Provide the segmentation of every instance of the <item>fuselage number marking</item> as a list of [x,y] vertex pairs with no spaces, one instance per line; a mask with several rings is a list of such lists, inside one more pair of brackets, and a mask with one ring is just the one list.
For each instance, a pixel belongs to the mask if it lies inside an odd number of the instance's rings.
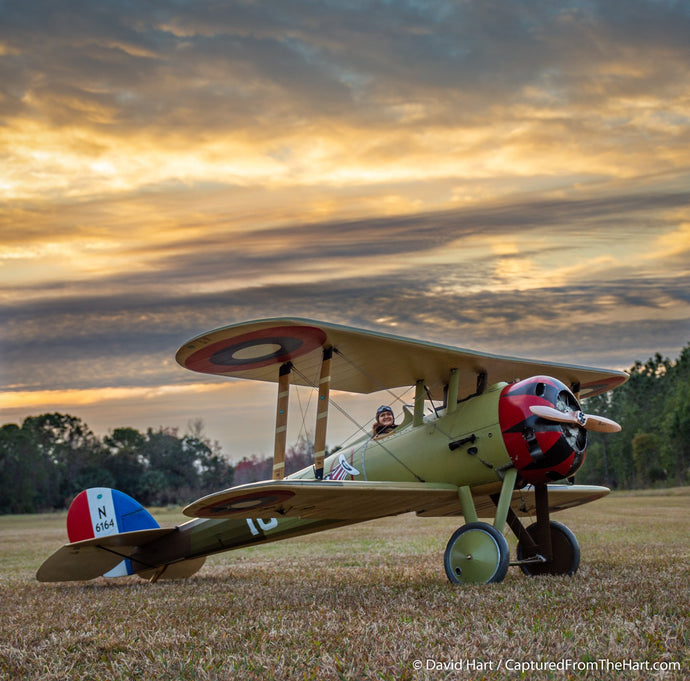
[[249,527],[251,533],[255,536],[260,534],[260,530],[256,528],[255,522],[258,524],[260,529],[264,531],[270,530],[276,528],[278,524],[277,518],[272,518],[267,521],[260,519],[247,519],[247,523]]

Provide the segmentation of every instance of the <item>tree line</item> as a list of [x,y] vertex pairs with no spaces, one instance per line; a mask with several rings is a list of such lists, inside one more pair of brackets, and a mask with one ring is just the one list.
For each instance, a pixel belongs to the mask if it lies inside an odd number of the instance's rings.
[[[271,459],[254,455],[232,465],[223,455],[220,446],[204,437],[202,421],[191,422],[188,434],[180,436],[175,428],[149,429],[144,433],[129,427],[117,428],[103,438],[97,437],[81,419],[67,414],[49,413],[26,418],[21,425],[9,424],[0,427],[0,513],[29,513],[66,508],[80,491],[92,487],[113,487],[128,494],[146,506],[156,506],[187,503],[201,496],[238,484],[271,477]],[[286,452],[286,471],[298,470],[311,462],[313,449],[306,438],[302,438]]]
[[607,416],[622,425],[622,432],[614,434],[590,433],[586,462],[576,477],[578,483],[600,483],[615,488],[630,489],[654,486],[674,486],[690,484],[690,344],[682,350],[678,359],[673,361],[656,354],[645,363],[637,362],[629,371],[630,377],[627,383],[611,392],[588,399],[583,406],[586,412]]
[[[172,428],[149,429],[144,433],[129,427],[117,428],[102,438],[97,437],[81,419],[67,414],[50,413],[26,418],[21,425],[9,424],[0,427],[0,513],[27,513],[65,508],[80,490],[95,486],[112,487],[123,491],[147,506],[185,503],[209,493],[235,485],[271,477],[272,458],[254,455],[232,464],[225,458],[219,445],[204,437],[202,421],[191,422],[188,433],[181,436]],[[656,354],[645,363],[638,362],[631,368],[629,381],[614,391],[586,400],[585,411],[610,417],[622,425],[622,432],[616,434],[590,433],[587,460],[577,475],[577,483],[603,484],[624,489],[688,484],[690,480],[690,348],[688,344],[675,362]],[[302,436],[286,453],[286,473],[298,470],[312,463],[313,444]]]

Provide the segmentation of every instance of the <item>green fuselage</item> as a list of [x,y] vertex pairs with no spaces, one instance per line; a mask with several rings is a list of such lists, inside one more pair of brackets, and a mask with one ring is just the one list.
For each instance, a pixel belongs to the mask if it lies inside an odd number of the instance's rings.
[[[454,411],[441,410],[439,414],[422,418],[421,413],[413,414],[406,409],[403,421],[392,433],[379,438],[365,437],[325,458],[324,473],[326,478],[402,482],[437,482],[472,487],[500,482],[500,470],[511,465],[499,425],[498,404],[503,384],[496,384],[481,394],[458,403]],[[283,517],[247,519],[195,519],[178,527],[175,533],[141,547],[132,557],[147,565],[162,565],[260,543],[275,541],[354,523],[360,521]],[[310,466],[287,477],[291,479],[315,479],[314,467]]]

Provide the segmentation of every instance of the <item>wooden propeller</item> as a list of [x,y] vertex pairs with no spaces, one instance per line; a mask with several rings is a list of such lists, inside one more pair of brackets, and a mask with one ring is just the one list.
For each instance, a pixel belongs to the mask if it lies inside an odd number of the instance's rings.
[[609,433],[618,432],[621,430],[621,426],[613,420],[599,416],[586,414],[581,411],[577,411],[563,412],[553,407],[542,405],[534,405],[530,407],[530,411],[537,416],[552,421],[577,425],[591,431]]

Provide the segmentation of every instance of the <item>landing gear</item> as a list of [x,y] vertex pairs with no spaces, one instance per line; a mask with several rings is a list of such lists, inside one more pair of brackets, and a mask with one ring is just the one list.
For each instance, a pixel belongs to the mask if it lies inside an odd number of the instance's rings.
[[580,549],[577,540],[572,532],[564,525],[555,521],[549,521],[549,527],[551,554],[551,560],[546,560],[540,553],[539,523],[534,523],[524,530],[532,541],[519,541],[517,547],[517,562],[523,573],[530,576],[543,575],[572,575],[577,571],[580,560]]
[[[490,496],[496,507],[496,514],[493,525],[479,521],[470,489],[462,486],[458,492],[464,516],[468,522],[457,530],[451,537],[447,545],[444,557],[444,566],[448,578],[452,583],[464,584],[500,582],[505,578],[509,565],[519,566],[524,574],[531,576],[544,575],[573,575],[579,567],[580,557],[579,545],[573,533],[565,526],[549,519],[548,488],[546,484],[534,486],[534,502],[536,513],[536,522],[525,528],[510,504],[515,481],[515,469],[506,472],[500,493]],[[508,544],[502,532],[506,522],[518,539],[516,561],[510,562]]]
[[446,548],[444,559],[445,570],[449,580],[454,583],[468,584],[475,583],[491,583],[503,581],[509,565],[509,548],[505,537],[495,528],[487,523],[477,521],[469,523],[459,528],[451,537]]

